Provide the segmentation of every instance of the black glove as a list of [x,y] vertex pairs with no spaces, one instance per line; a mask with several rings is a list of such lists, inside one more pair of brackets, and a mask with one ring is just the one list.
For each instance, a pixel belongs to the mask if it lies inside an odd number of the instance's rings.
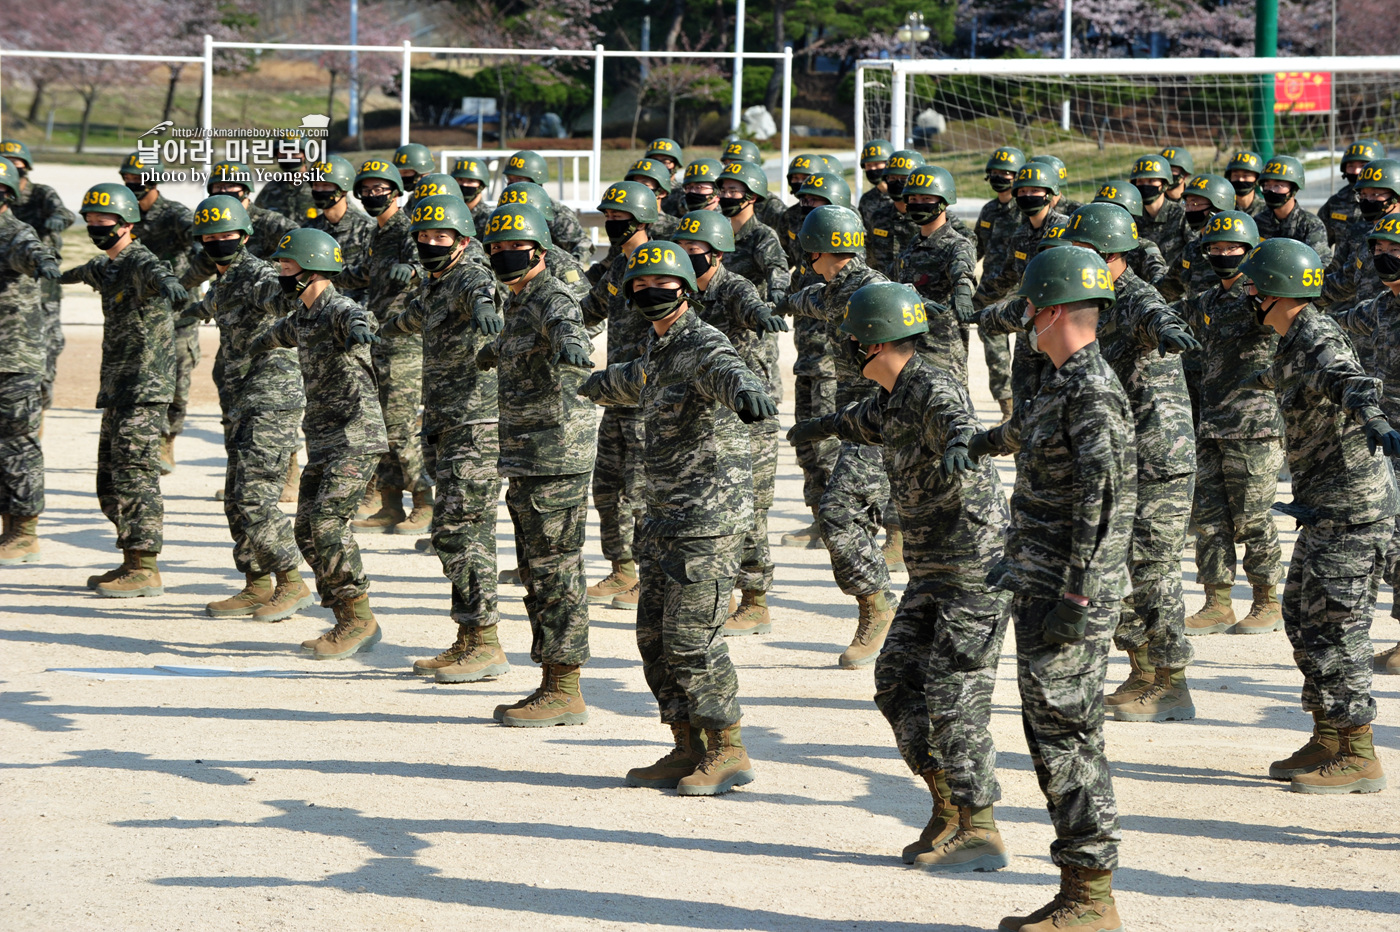
[[760,312],[757,320],[759,332],[771,333],[776,332],[787,332],[789,327],[785,320],[780,316],[774,314],[765,306]]
[[1274,391],[1275,385],[1271,370],[1257,370],[1240,381],[1239,388],[1249,390],[1265,390]]
[[776,418],[778,413],[776,405],[765,392],[745,391],[740,393],[736,412],[741,420],[748,425],[767,418]]
[[45,256],[40,259],[37,265],[36,274],[36,278],[40,278],[50,280],[58,280],[61,276],[61,271],[58,262],[52,257]]
[[494,342],[481,347],[476,356],[476,363],[478,370],[485,371],[495,368],[497,364],[497,356]]
[[969,304],[964,306],[955,301],[953,309],[954,315],[959,324],[968,325],[979,324],[981,313]]
[[270,331],[264,331],[252,340],[249,344],[248,349],[251,354],[258,354],[268,352],[276,347],[271,338]]
[[593,369],[594,365],[589,352],[585,347],[572,343],[566,343],[560,349],[556,361],[563,364],[585,369]]
[[1315,511],[1293,502],[1276,502],[1270,507],[1275,511],[1293,518],[1299,526],[1315,526],[1319,517]]
[[592,401],[597,402],[601,394],[601,388],[605,373],[600,371],[591,373],[584,382],[577,388],[577,394]]
[[471,318],[472,326],[480,333],[487,336],[494,336],[502,332],[504,320],[493,308],[479,308],[473,312]]
[[975,464],[969,453],[969,447],[961,444],[953,444],[946,447],[943,462],[943,468],[946,475],[950,477],[958,476],[975,468]]
[[357,321],[351,325],[345,344],[345,350],[351,350],[357,345],[379,344],[384,341],[374,333],[366,323]]
[[61,234],[69,225],[65,219],[57,215],[53,215],[46,219],[44,226],[46,233],[57,234]]
[[176,281],[171,280],[167,280],[160,285],[159,291],[161,295],[173,304],[179,304],[185,302],[188,298],[188,293],[186,289]]
[[1170,328],[1165,330],[1160,334],[1159,351],[1162,356],[1175,353],[1200,351],[1203,346],[1191,335],[1185,331],[1178,328]]
[[1071,644],[1084,638],[1089,609],[1087,605],[1081,605],[1067,598],[1062,598],[1045,618],[1043,638],[1049,644]]
[[970,438],[967,447],[967,453],[974,460],[979,460],[985,456],[996,455],[996,451],[991,443],[988,431],[979,431]]
[[795,445],[814,442],[832,436],[833,433],[822,417],[800,421],[786,433],[786,438],[789,443]]
[[1385,456],[1393,457],[1400,456],[1400,433],[1393,429],[1386,419],[1382,417],[1378,417],[1367,422],[1364,428],[1369,450],[1374,455],[1379,447]]
[[413,266],[403,263],[396,263],[389,271],[388,276],[389,280],[394,283],[400,285],[406,285],[410,283],[416,274]]

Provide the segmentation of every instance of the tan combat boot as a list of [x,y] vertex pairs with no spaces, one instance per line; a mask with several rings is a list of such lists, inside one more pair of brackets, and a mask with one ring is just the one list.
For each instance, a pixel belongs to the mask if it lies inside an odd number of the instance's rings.
[[1373,672],[1384,675],[1400,675],[1400,644],[1397,644],[1394,648],[1375,654],[1373,658]]
[[499,642],[496,625],[468,627],[463,649],[451,663],[441,665],[432,671],[436,682],[443,683],[475,682],[490,677],[502,676],[510,672],[510,665]]
[[958,825],[958,809],[952,805],[945,770],[924,771],[920,776],[928,786],[932,797],[932,815],[916,841],[902,850],[902,858],[905,864],[913,864],[918,856],[932,850],[955,833]]
[[625,779],[629,786],[660,789],[676,787],[681,779],[691,776],[705,757],[704,733],[691,725],[689,721],[680,721],[670,725],[674,742],[673,750],[648,767],[634,768],[628,771]]
[[1223,632],[1233,627],[1237,621],[1232,605],[1230,584],[1206,584],[1204,588],[1206,597],[1205,605],[1199,611],[1185,619],[1184,626],[1185,633],[1190,636],[1204,635]]
[[398,524],[406,520],[407,516],[403,508],[402,498],[404,490],[386,487],[380,491],[381,502],[378,510],[367,517],[353,521],[353,526],[357,528],[381,530],[388,533]]
[[742,590],[740,603],[731,610],[722,629],[722,635],[727,637],[769,633],[772,629],[770,614],[766,601],[766,593],[752,590]]
[[437,553],[430,536],[425,536],[414,542],[414,547],[417,552],[427,555],[435,555]]
[[253,620],[264,622],[277,622],[290,617],[305,608],[313,604],[314,597],[297,568],[285,571],[277,571],[275,585],[271,599],[252,613]]
[[989,805],[982,807],[958,807],[957,831],[931,850],[918,856],[913,863],[923,869],[943,873],[982,872],[999,870],[1009,865],[1009,856],[993,817],[993,807]]
[[604,604],[611,605],[615,597],[637,586],[639,581],[636,563],[632,560],[612,562],[612,571],[596,584],[586,587],[588,604]]
[[4,522],[4,532],[0,536],[0,565],[15,565],[34,562],[40,560],[40,546],[37,534],[38,516],[7,516]]
[[502,715],[501,724],[510,727],[541,727],[559,725],[582,725],[588,722],[588,712],[579,689],[579,665],[545,664],[546,679],[538,695],[522,707],[507,709]]
[[1111,871],[1071,866],[1061,866],[1061,888],[1051,902],[1025,917],[1007,917],[1001,920],[998,928],[1007,932],[1055,932],[1070,928],[1078,932],[1122,932],[1124,926],[1118,914],[1111,890]]
[[473,628],[459,623],[457,637],[450,646],[432,658],[415,660],[412,666],[412,672],[417,675],[427,676],[432,675],[440,668],[454,664],[467,652]]
[[302,643],[302,648],[310,652],[314,660],[332,660],[345,659],[359,652],[369,653],[382,637],[382,632],[371,610],[367,593],[351,601],[336,599],[333,608],[337,624],[319,638]]
[[1114,718],[1119,721],[1142,722],[1187,721],[1195,718],[1195,708],[1186,681],[1184,668],[1171,668],[1161,667],[1155,669],[1153,684],[1134,700],[1114,706]]
[[538,698],[550,684],[550,674],[549,665],[545,664],[541,666],[542,679],[540,685],[531,693],[516,702],[508,704],[500,704],[496,706],[493,714],[494,720],[498,723],[502,723],[504,716],[507,712],[523,709]]
[[428,531],[432,521],[434,500],[432,489],[412,492],[412,508],[405,519],[391,528],[393,534],[417,535],[422,534]]
[[1338,728],[1339,746],[1335,756],[1319,769],[1296,775],[1292,779],[1290,787],[1294,792],[1316,794],[1376,793],[1386,788],[1387,781],[1374,750],[1371,725]]
[[279,500],[283,503],[293,503],[297,501],[299,492],[299,484],[301,472],[298,465],[298,451],[294,450],[291,455],[287,474]]
[[159,470],[161,475],[168,475],[174,472],[176,467],[176,462],[173,449],[175,435],[162,434],[159,453]]
[[125,570],[115,578],[98,584],[94,588],[98,595],[109,598],[125,598],[159,596],[165,593],[157,563],[157,553],[142,551],[130,551],[128,555],[128,564]]
[[1330,761],[1336,756],[1340,746],[1340,738],[1337,728],[1325,719],[1323,713],[1315,711],[1312,715],[1314,720],[1314,730],[1308,742],[1301,748],[1285,759],[1273,762],[1269,768],[1269,775],[1272,779],[1289,780],[1298,775],[1318,769]]
[[1275,595],[1275,586],[1253,586],[1253,604],[1247,616],[1230,629],[1230,633],[1247,635],[1268,633],[1280,629],[1283,624],[1280,605]]
[[357,509],[356,514],[356,519],[363,519],[378,512],[383,505],[381,493],[378,487],[377,479],[371,478],[365,495]]
[[1001,423],[1005,423],[1010,420],[1013,412],[1014,404],[1013,399],[1009,398],[998,399],[998,404],[1001,415]]
[[858,596],[859,614],[858,626],[852,642],[839,658],[840,668],[855,669],[873,664],[880,653],[895,613],[885,591],[868,596]]
[[816,509],[812,509],[813,523],[806,527],[793,531],[784,533],[781,539],[781,544],[785,546],[794,546],[810,549],[821,548],[825,546],[820,534],[820,520]]
[[271,600],[274,591],[271,578],[268,574],[246,573],[245,578],[245,585],[241,591],[228,599],[209,602],[206,607],[206,612],[211,618],[232,617],[252,614],[256,609]]
[[89,577],[86,584],[89,589],[96,589],[98,585],[112,581],[125,573],[132,564],[132,555],[135,551],[123,551],[123,562],[115,568]]
[[1112,707],[1133,701],[1150,688],[1154,681],[1153,667],[1150,661],[1148,646],[1146,644],[1127,652],[1131,670],[1129,677],[1115,691],[1104,698],[1105,706]]
[[903,534],[901,528],[886,529],[886,539],[882,549],[882,554],[889,571],[893,572],[897,571],[902,572],[906,571],[906,567],[903,554]]
[[638,580],[632,587],[616,594],[612,599],[610,607],[614,609],[629,610],[636,610],[640,600],[640,581]]
[[697,796],[719,795],[728,792],[737,786],[751,783],[754,779],[754,772],[742,741],[740,722],[721,729],[705,729],[706,753],[692,774],[679,780],[677,784],[678,795]]

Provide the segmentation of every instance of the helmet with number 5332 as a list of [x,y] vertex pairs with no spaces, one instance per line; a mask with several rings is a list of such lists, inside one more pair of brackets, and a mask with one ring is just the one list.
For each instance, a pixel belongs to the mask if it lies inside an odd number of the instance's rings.
[[303,270],[319,272],[328,275],[338,274],[343,268],[343,260],[339,245],[331,235],[321,230],[302,228],[290,232],[284,235],[269,258],[273,260],[288,259],[297,263]]

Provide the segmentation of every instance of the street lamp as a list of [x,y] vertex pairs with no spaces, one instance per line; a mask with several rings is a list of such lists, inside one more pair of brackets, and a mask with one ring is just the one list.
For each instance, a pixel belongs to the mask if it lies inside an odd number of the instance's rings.
[[[925,25],[922,13],[915,11],[910,11],[907,16],[905,21],[896,31],[895,35],[904,48],[904,58],[909,59],[914,58],[918,43],[926,41],[930,36],[930,31]],[[912,121],[913,117],[913,96],[914,82],[910,79],[907,90],[908,102],[906,109],[906,119]]]

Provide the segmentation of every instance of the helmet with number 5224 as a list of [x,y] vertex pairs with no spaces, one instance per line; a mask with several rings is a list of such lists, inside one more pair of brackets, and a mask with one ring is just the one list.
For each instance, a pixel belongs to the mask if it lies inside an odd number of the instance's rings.
[[269,258],[273,260],[288,259],[297,263],[303,270],[319,272],[333,276],[343,270],[343,261],[339,245],[331,235],[321,230],[302,228],[290,232],[284,235]]
[[420,197],[409,212],[410,230],[412,234],[430,230],[452,230],[463,236],[471,237],[477,235],[471,211],[459,195],[447,194]]
[[838,175],[824,172],[810,174],[797,192],[797,196],[807,195],[826,200],[828,204],[849,208],[852,206],[850,189],[846,182]]
[[545,217],[536,207],[526,203],[503,203],[494,210],[481,240],[486,246],[496,242],[523,241],[534,242],[544,249],[548,249],[552,243]]
[[716,211],[700,210],[687,213],[679,221],[677,229],[672,235],[674,241],[693,241],[706,243],[717,252],[726,253],[733,252],[735,248],[732,225],[723,215]]
[[689,291],[695,291],[697,287],[693,266],[684,250],[677,244],[667,241],[648,241],[636,247],[629,256],[622,283],[624,287],[636,278],[648,275],[671,276],[681,279]]
[[1320,296],[1323,282],[1323,265],[1317,253],[1305,243],[1284,237],[1268,238],[1252,251],[1239,267],[1240,272],[1253,282],[1260,294],[1272,297],[1311,298]]
[[1064,237],[1074,244],[1087,244],[1102,255],[1130,252],[1140,246],[1135,222],[1127,210],[1118,205],[1100,202],[1083,205],[1071,215]]
[[624,181],[612,184],[604,193],[597,209],[601,211],[612,210],[623,212],[631,215],[637,223],[644,224],[655,223],[659,217],[655,194],[651,189],[638,182]]
[[[122,222],[135,224],[141,221],[140,208],[134,195],[124,184],[112,183],[101,183],[90,188],[83,196],[79,214],[98,213],[116,215]],[[4,160],[9,172],[15,172],[13,164]]]
[[443,173],[432,172],[418,176],[413,192],[414,199],[446,195],[462,198],[461,190],[453,177]]
[[799,241],[803,250],[808,253],[856,254],[863,253],[865,248],[865,228],[860,215],[850,208],[829,205],[815,208],[804,220],[799,233]]
[[191,234],[196,237],[229,232],[238,232],[250,235],[254,232],[251,221],[241,201],[229,195],[215,195],[207,198],[199,203],[192,213]]
[[1112,279],[1102,257],[1095,251],[1070,244],[1038,253],[1027,264],[1017,294],[1026,298],[1036,309],[1091,300],[1100,302],[1102,311],[1110,308],[1117,302]]
[[928,319],[922,298],[914,288],[906,284],[885,281],[867,284],[856,290],[848,299],[844,317],[838,331],[852,337],[863,346],[892,342],[928,332]]
[[532,150],[521,150],[509,156],[503,164],[502,171],[503,175],[510,177],[523,178],[540,185],[544,184],[548,176],[547,167],[544,157]]
[[[1103,183],[1091,203],[1107,203],[1116,204],[1126,210],[1133,218],[1141,218],[1143,211],[1142,198],[1138,189],[1126,180],[1114,180]],[[1233,205],[1233,190],[1230,197]]]
[[1259,233],[1254,218],[1242,211],[1226,210],[1218,213],[1211,217],[1203,228],[1200,241],[1204,245],[1217,242],[1243,244],[1251,249],[1259,244]]

